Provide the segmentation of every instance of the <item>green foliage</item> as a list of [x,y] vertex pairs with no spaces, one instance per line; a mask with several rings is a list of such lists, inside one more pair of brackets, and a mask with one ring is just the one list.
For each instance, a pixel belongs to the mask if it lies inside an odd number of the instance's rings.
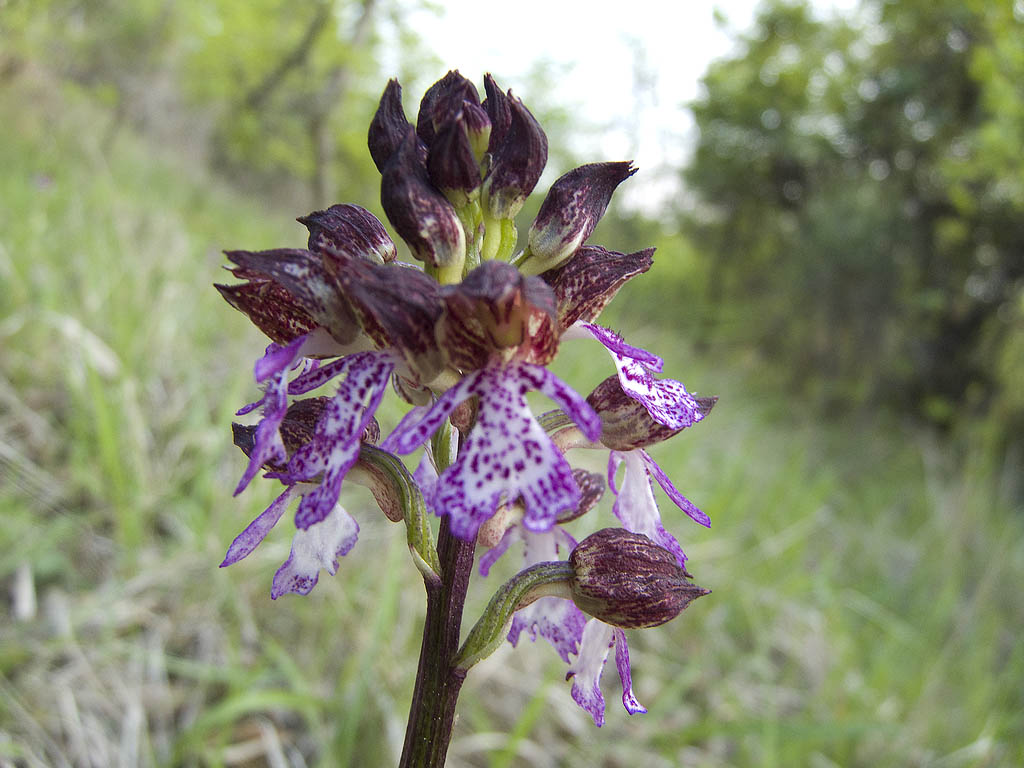
[[726,340],[743,339],[784,365],[797,389],[831,407],[851,402],[885,402],[946,426],[978,413],[997,412],[1009,418],[1004,435],[1013,435],[1024,419],[1000,371],[1020,321],[1016,310],[1024,290],[1024,212],[1019,151],[1024,103],[1020,90],[1024,27],[1007,3],[867,2],[865,24],[817,20],[801,2],[766,5],[735,56],[713,63],[704,79],[705,95],[692,106],[701,134],[686,180],[701,201],[685,224],[705,258],[703,302],[742,313],[738,322],[707,330]]

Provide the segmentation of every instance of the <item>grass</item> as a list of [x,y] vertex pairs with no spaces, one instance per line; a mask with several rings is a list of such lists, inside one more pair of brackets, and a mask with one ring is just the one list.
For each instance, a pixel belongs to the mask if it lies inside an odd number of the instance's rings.
[[[423,610],[421,589],[399,529],[373,514],[371,497],[358,489],[345,494],[362,527],[359,545],[307,598],[268,599],[272,573],[287,554],[289,535],[280,529],[246,561],[223,571],[215,568],[232,538],[271,498],[268,486],[229,496],[243,465],[228,436],[232,411],[255,395],[250,366],[265,342],[211,290],[226,247],[262,248],[303,242],[295,211],[277,211],[220,186],[176,157],[125,133],[108,156],[98,148],[105,115],[78,97],[30,74],[0,85],[0,168],[0,510],[0,579],[13,597],[0,609],[0,765],[388,765],[397,762],[411,690]],[[635,691],[651,713],[629,719],[619,705],[614,670],[604,676],[609,719],[601,731],[570,701],[563,665],[546,644],[504,647],[470,673],[449,760],[450,766],[1009,765],[1024,762],[1024,592],[1023,518],[999,480],[1009,469],[991,460],[954,461],[947,445],[884,419],[833,424],[813,419],[737,365],[693,357],[671,329],[638,325],[628,287],[607,319],[636,342],[667,353],[666,371],[699,392],[723,396],[709,420],[653,452],[682,490],[713,517],[711,531],[689,524],[660,496],[666,525],[681,538],[698,582],[715,590],[671,625],[630,635]],[[608,361],[585,342],[572,342],[556,369],[583,391],[610,373]],[[576,533],[611,524],[609,503],[579,522]],[[470,623],[498,581],[471,586]]]

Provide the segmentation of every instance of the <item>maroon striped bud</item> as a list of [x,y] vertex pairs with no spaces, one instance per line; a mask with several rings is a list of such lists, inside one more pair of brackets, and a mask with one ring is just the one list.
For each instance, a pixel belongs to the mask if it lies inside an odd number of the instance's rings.
[[503,141],[511,123],[511,109],[509,105],[510,101],[508,97],[500,88],[492,76],[488,73],[484,77],[486,97],[482,105],[489,117],[491,128],[488,147],[489,152],[494,153]]
[[624,254],[607,250],[600,246],[584,245],[566,262],[558,268],[546,271],[540,275],[553,289],[557,299],[559,320],[563,328],[568,328],[578,321],[593,322],[628,280],[647,271],[653,263],[654,247],[630,254]]
[[654,627],[675,618],[694,600],[711,592],[694,584],[671,552],[657,545],[646,536],[615,528],[605,528],[587,537],[571,553],[569,561],[574,573],[571,582],[572,599],[580,609],[608,624],[624,628]]
[[306,226],[310,233],[308,243],[309,250],[321,254],[329,262],[341,255],[381,264],[393,261],[397,255],[395,244],[379,220],[364,208],[353,204],[336,204],[324,211],[317,211],[296,220]]
[[498,219],[512,219],[520,210],[539,179],[547,161],[547,138],[537,121],[521,101],[510,94],[507,100],[511,121],[499,145],[495,143],[494,132],[495,116],[491,114],[492,132],[490,143],[492,159],[483,187],[483,195],[487,209],[492,217]]
[[460,270],[466,255],[465,233],[454,208],[430,182],[416,133],[410,129],[401,145],[388,162],[382,174],[381,202],[389,221],[411,250],[415,258],[437,268]]
[[427,168],[431,181],[456,208],[462,208],[478,197],[481,181],[479,165],[469,136],[464,112],[460,112],[455,118],[450,120],[437,131],[428,151]]
[[557,267],[571,257],[590,236],[603,215],[614,191],[620,183],[637,171],[629,162],[607,162],[584,165],[565,174],[552,185],[530,229],[528,239],[528,258],[519,266],[526,274],[536,274]]
[[428,147],[432,145],[437,132],[460,112],[464,102],[479,106],[480,102],[478,93],[473,83],[463,76],[456,70],[452,70],[428,89],[421,101],[417,118],[416,131],[419,137]]
[[385,167],[392,156],[399,148],[411,126],[405,115],[401,97],[401,87],[396,79],[390,79],[382,95],[377,112],[371,122],[368,134],[368,145],[371,156],[378,170],[383,173]]

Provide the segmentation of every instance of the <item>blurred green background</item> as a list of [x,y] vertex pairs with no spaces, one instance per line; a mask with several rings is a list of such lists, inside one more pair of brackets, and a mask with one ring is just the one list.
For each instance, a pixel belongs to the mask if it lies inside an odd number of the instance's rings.
[[[545,643],[505,647],[472,672],[463,691],[450,766],[1001,766],[1024,761],[1024,296],[1024,2],[866,0],[844,18],[797,3],[763,4],[725,56],[707,63],[699,97],[671,107],[697,127],[672,171],[680,192],[658,203],[615,201],[592,241],[623,251],[657,245],[655,268],[623,291],[602,321],[666,357],[666,372],[698,393],[722,396],[711,418],[653,452],[681,489],[714,519],[710,531],[691,525],[660,495],[666,525],[681,539],[697,581],[715,591],[670,625],[630,635],[635,692],[651,713],[629,719],[620,707],[614,671],[604,675],[609,720],[600,731],[571,701],[562,663]],[[290,542],[280,530],[243,564],[216,569],[230,540],[272,498],[269,483],[230,497],[244,462],[229,438],[233,410],[256,397],[250,366],[265,342],[209,285],[223,278],[221,249],[302,246],[305,236],[293,217],[336,202],[357,201],[378,213],[378,178],[364,146],[367,124],[388,76],[402,79],[410,114],[424,88],[459,61],[442,59],[410,19],[431,7],[388,0],[215,0],[0,0],[0,766],[230,766],[395,765],[402,744],[423,615],[421,586],[399,532],[358,488],[342,498],[363,525],[358,547],[306,598],[269,599],[269,583]],[[572,121],[580,101],[541,60],[515,89],[548,130],[554,175],[599,158],[578,149],[597,128]],[[583,392],[611,372],[591,347],[566,345],[556,369]],[[470,623],[511,565],[473,586],[466,620]],[[573,533],[612,524],[608,501]],[[579,46],[579,67],[602,52]]]

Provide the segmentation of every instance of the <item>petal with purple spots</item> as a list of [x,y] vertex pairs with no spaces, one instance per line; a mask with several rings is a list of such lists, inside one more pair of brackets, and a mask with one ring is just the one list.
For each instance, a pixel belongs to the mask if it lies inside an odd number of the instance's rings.
[[596,619],[590,619],[584,627],[577,657],[570,665],[565,679],[573,678],[571,694],[574,701],[591,715],[596,726],[601,727],[605,719],[605,702],[599,683],[609,651],[615,641],[614,628]]
[[358,458],[361,438],[384,394],[395,363],[391,352],[360,352],[345,359],[346,365],[335,375],[346,375],[335,396],[327,403],[314,431],[313,439],[294,453],[288,465],[288,479],[292,482],[313,480],[322,473],[323,477],[318,488],[305,495],[296,512],[295,520],[297,528],[304,529],[326,518],[338,500],[344,477]]
[[543,597],[515,613],[508,635],[508,641],[515,647],[522,631],[528,631],[533,642],[540,635],[550,643],[565,662],[569,663],[569,655],[576,653],[587,619],[572,601],[556,597]]
[[641,705],[636,699],[632,689],[631,672],[628,646],[624,631],[618,627],[614,629],[615,654],[616,664],[623,690],[622,699],[624,707],[630,715],[647,712],[646,708]]
[[271,594],[272,599],[276,599],[282,595],[290,592],[302,595],[308,594],[317,583],[320,569],[324,568],[333,576],[338,570],[338,558],[345,555],[354,545],[358,535],[359,525],[340,505],[336,505],[327,517],[306,529],[295,532],[289,557],[276,573],[273,582]]
[[686,558],[678,542],[663,526],[647,467],[639,450],[621,453],[613,451],[613,456],[617,456],[625,462],[625,471],[622,483],[618,490],[613,508],[613,512],[621,521],[626,530],[644,535],[674,554],[680,566],[684,566]]
[[655,461],[644,450],[638,449],[647,470],[656,480],[671,500],[685,513],[696,522],[706,527],[711,527],[710,518],[679,492],[665,473]]

